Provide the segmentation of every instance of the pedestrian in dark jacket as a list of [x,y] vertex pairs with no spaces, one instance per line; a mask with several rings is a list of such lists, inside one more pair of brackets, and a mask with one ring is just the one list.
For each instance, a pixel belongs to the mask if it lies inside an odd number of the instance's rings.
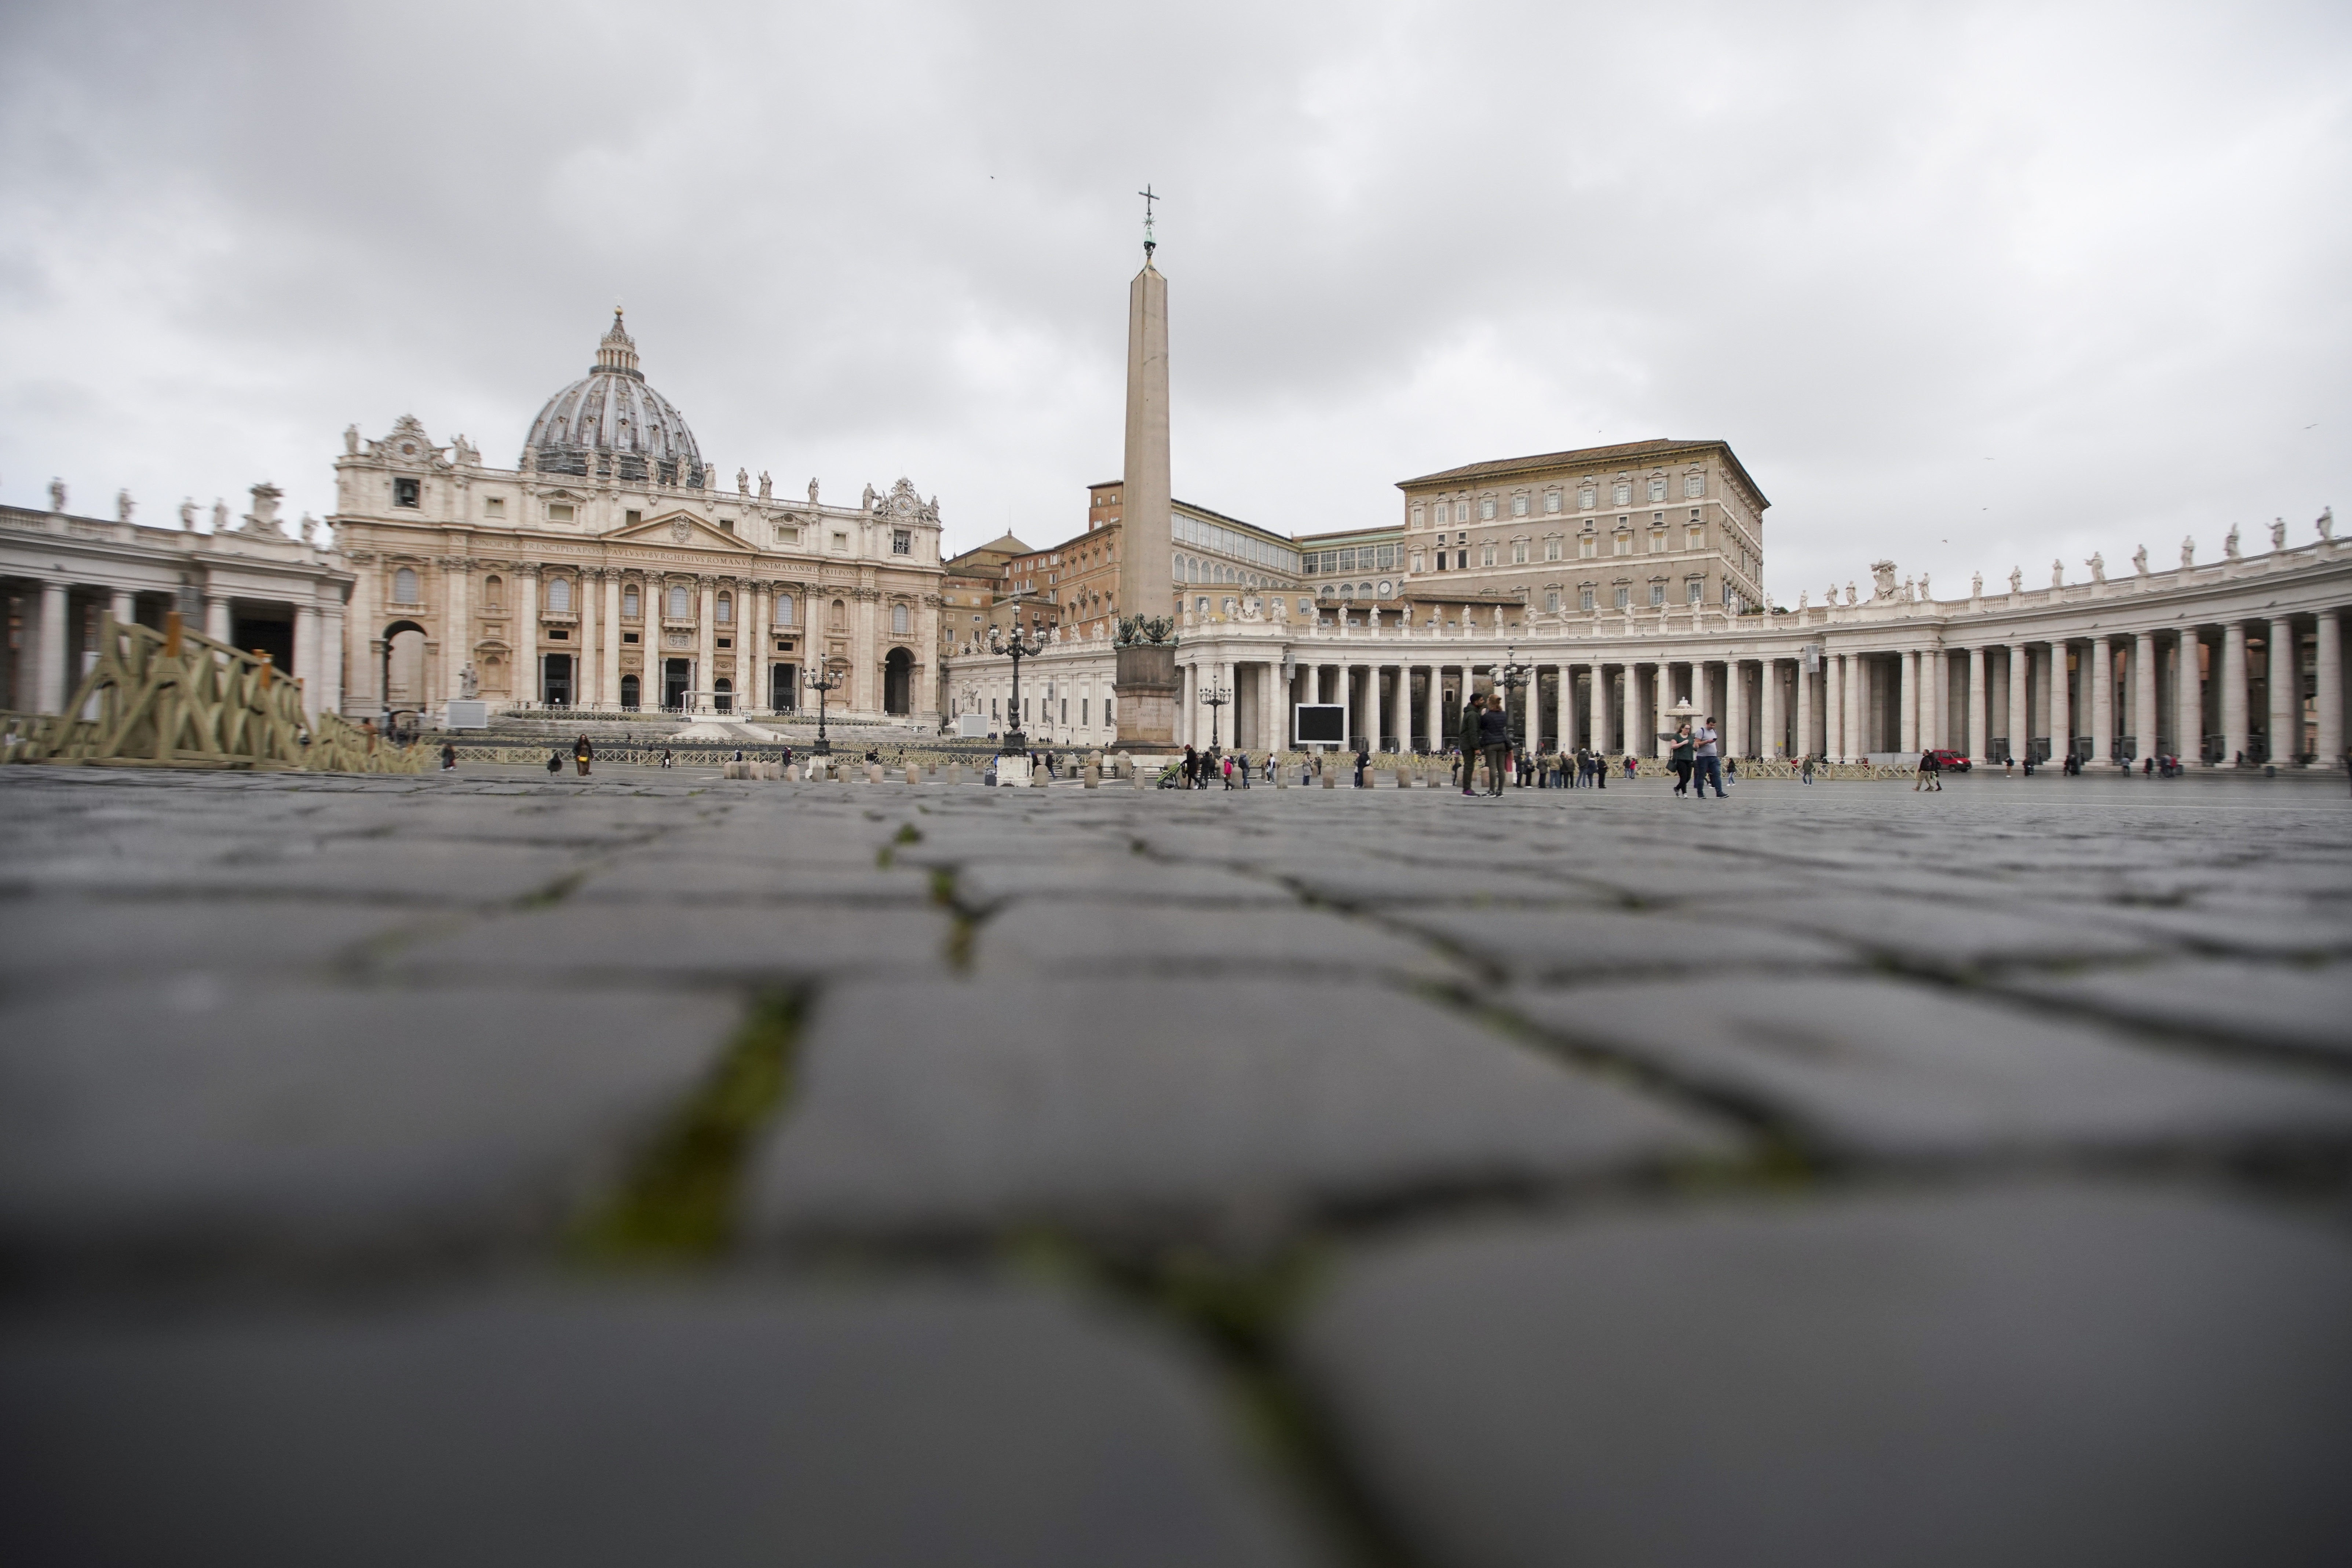
[[593,749],[587,736],[583,732],[577,738],[573,750],[573,756],[577,768],[578,775],[583,777],[589,776],[593,755]]
[[1508,716],[1499,702],[1488,704],[1480,715],[1481,742],[1489,782],[1488,793],[1496,796],[1503,795],[1508,778],[1509,761],[1512,749]]
[[1461,757],[1460,769],[1462,792],[1465,796],[1474,793],[1475,770],[1481,748],[1482,730],[1481,721],[1486,700],[1482,694],[1472,693],[1465,705],[1457,734],[1457,745]]

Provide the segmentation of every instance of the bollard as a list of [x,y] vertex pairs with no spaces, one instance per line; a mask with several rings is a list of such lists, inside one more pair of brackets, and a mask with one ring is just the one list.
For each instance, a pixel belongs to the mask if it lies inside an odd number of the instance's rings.
[[1409,790],[1412,786],[1412,777],[1410,770],[1402,766],[1399,766],[1394,770],[1396,788]]
[[1097,789],[1100,786],[1101,770],[1097,765],[1090,763],[1084,769],[1083,779],[1083,787],[1087,789]]
[[784,765],[782,775],[785,782],[799,782],[803,776],[801,765],[797,763]]
[[866,771],[866,782],[870,784],[877,784],[884,782],[884,771],[879,763],[867,763]]
[[1321,786],[1326,789],[1336,788],[1339,771],[1335,768],[1328,766],[1319,771]]
[[905,770],[905,783],[910,785],[919,785],[921,782],[921,771],[918,764],[909,763]]
[[1274,771],[1275,776],[1274,780],[1276,787],[1279,789],[1287,789],[1288,785],[1286,767],[1277,764]]

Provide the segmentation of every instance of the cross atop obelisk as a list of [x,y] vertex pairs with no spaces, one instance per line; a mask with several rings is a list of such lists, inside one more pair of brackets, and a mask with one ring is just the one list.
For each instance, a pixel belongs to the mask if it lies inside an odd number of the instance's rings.
[[[1146,186],[1145,265],[1131,280],[1118,614],[1130,623],[1172,619],[1174,610],[1171,557],[1170,412],[1166,279],[1154,268],[1153,204],[1161,197]],[[1174,745],[1177,692],[1173,637],[1163,643],[1140,643],[1125,637],[1117,652],[1117,725],[1120,746],[1138,752],[1165,752]]]

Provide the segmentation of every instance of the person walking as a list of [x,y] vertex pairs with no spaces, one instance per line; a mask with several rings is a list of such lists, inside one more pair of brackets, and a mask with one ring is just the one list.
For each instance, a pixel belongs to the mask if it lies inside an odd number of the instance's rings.
[[583,731],[576,739],[572,752],[579,777],[589,776],[593,755],[593,748]]
[[1198,756],[1194,747],[1189,743],[1185,746],[1181,765],[1182,788],[1190,789],[1195,785],[1198,765]]
[[1738,781],[1738,758],[1735,756],[1725,759],[1724,765],[1725,782],[1726,787],[1737,787]]
[[457,760],[454,743],[445,742],[441,753],[441,764],[443,771],[455,771]]
[[1720,768],[1720,733],[1714,715],[1704,716],[1701,725],[1694,734],[1694,795],[1703,798],[1708,783],[1712,781],[1718,799],[1725,797],[1724,781]]
[[1462,794],[1466,796],[1475,793],[1475,773],[1482,736],[1482,717],[1486,700],[1482,694],[1471,693],[1464,708],[1458,729],[1457,748],[1460,756],[1459,773]]
[[1932,749],[1923,750],[1918,762],[1915,784],[1915,794],[1924,789],[1932,792],[1941,792],[1940,763]]
[[1367,787],[1371,757],[1369,748],[1360,745],[1354,759],[1354,770],[1353,787],[1360,788]]
[[1624,776],[1627,783],[1633,782],[1638,776],[1638,758],[1630,749],[1625,754],[1623,760]]
[[1508,781],[1509,761],[1512,748],[1508,716],[1499,701],[1488,703],[1480,715],[1480,734],[1488,779],[1488,793],[1497,797],[1504,794]]
[[1801,778],[1803,784],[1810,785],[1814,782],[1814,760],[1812,754],[1807,752],[1801,760]]
[[1696,755],[1692,732],[1687,724],[1679,725],[1674,736],[1669,756],[1669,766],[1676,781],[1672,793],[1678,796],[1686,795],[1694,768]]

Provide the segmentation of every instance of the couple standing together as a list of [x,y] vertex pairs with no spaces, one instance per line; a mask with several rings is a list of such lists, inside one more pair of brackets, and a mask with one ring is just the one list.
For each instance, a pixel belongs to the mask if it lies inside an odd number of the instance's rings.
[[1504,793],[1512,745],[1507,715],[1501,703],[1490,700],[1485,694],[1473,693],[1464,710],[1456,742],[1463,758],[1462,792],[1465,796],[1474,794],[1477,761],[1484,759],[1487,780],[1486,794],[1498,796]]
[[1706,716],[1696,732],[1686,724],[1681,727],[1674,738],[1669,764],[1678,779],[1674,793],[1680,795],[1695,784],[1695,795],[1704,797],[1708,782],[1712,781],[1718,799],[1725,796],[1719,755],[1719,734],[1713,716]]

